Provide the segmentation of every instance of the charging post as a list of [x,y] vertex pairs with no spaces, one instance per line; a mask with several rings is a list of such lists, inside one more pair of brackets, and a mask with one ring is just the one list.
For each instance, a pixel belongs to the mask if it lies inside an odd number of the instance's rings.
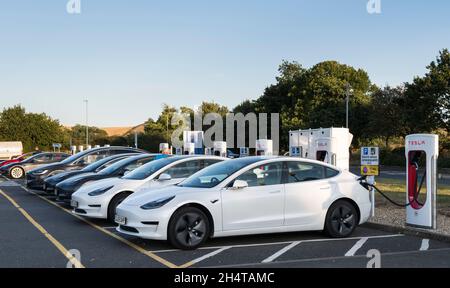
[[379,176],[379,147],[361,147],[361,176],[367,176],[366,182],[370,184],[369,188],[372,207],[371,208],[371,216],[374,217],[375,215],[375,189],[371,186],[375,184],[375,176]]
[[406,173],[407,201],[409,204],[406,208],[406,224],[410,226],[432,229],[436,229],[436,208],[437,186],[436,180],[437,178],[437,161],[439,154],[439,139],[438,135],[428,134],[415,134],[409,135],[405,138]]

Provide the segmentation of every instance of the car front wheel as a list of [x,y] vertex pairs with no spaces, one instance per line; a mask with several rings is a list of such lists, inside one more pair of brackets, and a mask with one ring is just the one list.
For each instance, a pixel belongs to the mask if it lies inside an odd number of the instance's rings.
[[350,236],[354,231],[358,223],[358,215],[356,209],[352,204],[347,201],[339,200],[332,205],[328,210],[327,217],[325,223],[325,232],[330,236],[336,238],[344,238]]
[[24,170],[20,167],[13,167],[10,172],[10,174],[11,178],[15,179],[19,179],[23,177],[25,173],[24,174]]
[[192,250],[197,248],[203,244],[206,241],[210,234],[210,224],[208,218],[203,211],[194,207],[185,207],[175,212],[169,224],[168,233],[168,239],[171,244],[177,248],[185,250]]

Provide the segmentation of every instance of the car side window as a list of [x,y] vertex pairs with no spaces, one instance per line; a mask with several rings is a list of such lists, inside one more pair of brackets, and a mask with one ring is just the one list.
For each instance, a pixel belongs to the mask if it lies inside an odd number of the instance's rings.
[[203,160],[203,168],[205,168],[211,165],[215,164],[219,162],[221,162],[221,160],[213,159],[205,159],[207,160]]
[[135,161],[131,163],[125,167],[124,166],[124,171],[132,171],[149,162],[153,159],[149,158],[145,158],[147,159],[142,159]]
[[168,174],[173,178],[186,178],[191,175],[195,173],[201,169],[201,160],[196,160],[194,161],[189,161],[183,162],[172,167],[163,172],[164,174]]
[[76,163],[82,165],[88,165],[93,163],[106,157],[107,156],[107,152],[105,151],[99,151],[97,152],[91,153],[87,155],[86,155],[77,161]]
[[318,180],[326,178],[325,173],[325,167],[321,165],[317,164],[310,163],[304,162],[300,162],[294,161],[296,162],[287,162],[288,176],[288,183],[293,183],[309,181]]
[[327,167],[326,170],[326,178],[331,178],[337,176],[339,173],[340,172],[334,169],[330,168]]
[[40,155],[34,158],[34,162],[42,163],[44,162],[48,162],[52,160],[52,158],[51,154],[44,154]]
[[242,180],[247,182],[249,187],[276,185],[281,184],[282,180],[283,171],[283,167],[282,162],[276,162],[274,163],[270,163],[253,168],[245,172],[236,178],[235,180]]

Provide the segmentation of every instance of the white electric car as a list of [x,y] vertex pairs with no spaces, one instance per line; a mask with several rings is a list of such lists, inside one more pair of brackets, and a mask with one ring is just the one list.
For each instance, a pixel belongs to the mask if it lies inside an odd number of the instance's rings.
[[357,176],[347,171],[343,171],[322,162],[297,158],[281,157],[246,157],[218,163],[202,170],[176,185],[155,190],[151,192],[132,195],[120,204],[116,210],[117,231],[122,233],[147,239],[168,240],[174,246],[181,249],[195,249],[210,237],[295,231],[323,230],[333,237],[346,237],[351,235],[357,225],[365,222],[369,217],[371,206],[369,193],[359,182]]
[[149,188],[160,187],[177,184],[189,176],[210,165],[228,159],[220,157],[197,155],[195,156],[177,156],[160,159],[152,161],[136,169],[120,178],[112,178],[96,181],[83,186],[72,195],[71,204],[73,208],[73,213],[87,217],[107,219],[114,222],[115,209],[124,199],[137,190],[141,188]]

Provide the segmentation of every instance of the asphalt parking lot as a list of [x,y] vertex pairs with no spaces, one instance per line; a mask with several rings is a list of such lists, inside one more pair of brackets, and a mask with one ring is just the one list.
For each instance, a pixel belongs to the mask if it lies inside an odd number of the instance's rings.
[[450,267],[450,243],[435,241],[407,235],[389,233],[361,226],[350,239],[330,239],[319,233],[295,233],[236,237],[212,239],[203,248],[193,251],[185,251],[175,250],[165,242],[145,240],[122,235],[116,232],[114,226],[106,221],[85,219],[72,214],[70,208],[60,203],[55,203],[54,199],[40,195],[38,191],[30,191],[23,187],[23,181],[11,181],[0,177],[0,224],[2,228],[0,235],[0,267],[55,267],[122,268],[147,268],[230,267],[271,267],[275,268],[292,267],[366,267],[370,259],[367,255],[370,250],[377,249],[381,254],[381,267]]

